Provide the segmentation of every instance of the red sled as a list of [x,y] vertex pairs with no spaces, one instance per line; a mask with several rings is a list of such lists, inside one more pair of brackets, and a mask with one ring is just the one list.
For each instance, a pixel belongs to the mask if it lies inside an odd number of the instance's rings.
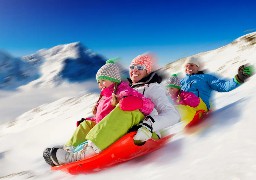
[[193,119],[186,125],[186,128],[189,128],[194,127],[200,124],[209,116],[210,112],[206,112],[203,110],[198,110],[195,115]]
[[111,166],[121,163],[152,152],[162,147],[169,142],[170,139],[173,135],[174,134],[168,135],[158,140],[149,139],[144,145],[140,146],[135,145],[133,140],[133,136],[134,136],[136,132],[131,132],[129,133],[122,137],[114,143],[108,148],[96,155],[85,159],[70,163],[58,166],[56,166],[52,167],[52,170],[61,170],[67,172],[71,174],[88,173],[91,173],[96,172]]
[[209,122],[206,121],[209,116],[210,116],[211,112],[212,111],[206,112],[204,110],[200,110],[198,111],[197,111],[192,121],[191,121],[186,125],[184,129],[186,133],[190,134],[192,133],[199,132],[205,128],[206,127],[207,127]]

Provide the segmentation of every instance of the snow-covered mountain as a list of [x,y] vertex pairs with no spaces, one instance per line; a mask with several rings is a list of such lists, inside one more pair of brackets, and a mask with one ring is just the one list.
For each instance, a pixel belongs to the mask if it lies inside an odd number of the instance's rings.
[[[92,174],[74,176],[61,172],[51,171],[49,167],[44,161],[42,157],[42,152],[44,148],[63,144],[71,135],[75,128],[75,122],[82,117],[90,116],[92,107],[97,99],[98,94],[92,93],[87,93],[71,97],[64,97],[50,103],[46,103],[32,109],[13,119],[13,121],[0,125],[0,179],[52,179],[92,179],[96,180],[101,179],[112,179],[133,180],[145,179],[149,180],[158,179],[193,180],[254,180],[256,177],[256,141],[255,143],[256,136],[255,129],[256,123],[254,114],[256,102],[255,90],[256,84],[256,74],[247,82],[233,91],[226,93],[218,93],[214,96],[215,106],[215,110],[207,120],[206,126],[193,134],[187,134],[181,131],[163,148],[155,152],[148,155],[108,169]],[[204,70],[215,72],[226,78],[232,77],[237,73],[237,69],[241,64],[248,63],[256,65],[256,45],[255,41],[256,37],[256,33],[252,33],[244,36],[223,47],[210,51],[194,55],[199,56],[205,64]],[[171,63],[162,68],[169,73],[182,72],[182,66],[186,58]],[[5,110],[11,114],[15,110],[11,109]],[[56,92],[56,87],[47,93]],[[13,102],[13,107],[18,103]],[[61,93],[60,89],[57,90]]]
[[22,85],[32,81],[38,78],[39,76],[38,72],[35,67],[36,62],[29,61],[25,61],[21,59],[12,57],[12,56],[4,52],[0,52],[0,89],[12,90]]
[[40,50],[33,54],[19,58],[13,58],[3,53],[0,54],[0,66],[1,70],[0,75],[0,89],[14,89],[19,87],[23,84],[23,88],[38,87],[54,87],[66,82],[66,83],[83,82],[88,80],[94,78],[97,71],[101,66],[105,64],[106,58],[100,55],[85,47],[81,43],[77,42],[75,43],[65,44],[56,46],[49,49],[44,49]]

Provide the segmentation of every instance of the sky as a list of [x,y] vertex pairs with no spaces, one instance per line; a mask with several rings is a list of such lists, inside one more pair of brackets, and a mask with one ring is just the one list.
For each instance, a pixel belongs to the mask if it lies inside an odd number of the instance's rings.
[[79,41],[87,47],[100,54],[108,58],[120,57],[124,61],[129,61],[136,56],[145,52],[152,52],[156,54],[160,65],[188,56],[220,47],[225,45],[245,34],[256,31],[256,17],[255,8],[256,2],[252,0],[240,0],[232,2],[228,0],[217,1],[211,0],[162,0],[124,0],[120,1],[100,0],[86,0],[82,1],[78,0],[0,0],[0,50],[5,51],[15,57],[31,54],[43,48],[50,48],[57,45],[70,43]]

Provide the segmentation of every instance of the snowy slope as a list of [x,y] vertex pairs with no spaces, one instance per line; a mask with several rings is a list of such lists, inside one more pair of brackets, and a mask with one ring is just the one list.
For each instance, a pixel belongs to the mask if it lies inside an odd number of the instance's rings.
[[[30,111],[19,117],[17,120],[1,130],[0,140],[1,146],[0,166],[1,170],[0,177],[13,174],[15,179],[25,179],[31,176],[35,179],[85,179],[83,178],[98,179],[106,178],[113,179],[138,179],[142,178],[155,179],[167,179],[172,178],[180,180],[195,179],[224,179],[235,179],[252,180],[256,177],[255,164],[256,157],[255,153],[256,147],[255,119],[253,113],[256,102],[256,98],[253,93],[256,86],[256,80],[254,76],[251,80],[236,90],[216,99],[217,103],[216,110],[208,120],[208,127],[192,135],[184,134],[179,134],[164,148],[145,157],[142,157],[98,173],[89,175],[80,175],[75,177],[61,172],[51,172],[49,168],[42,159],[42,152],[45,147],[61,144],[70,136],[75,127],[75,121],[80,118],[89,114],[92,105],[95,100],[95,95],[86,95],[76,98],[64,98],[50,104],[41,106]],[[21,173],[16,175],[12,173]]]
[[[64,144],[71,135],[75,128],[75,122],[79,119],[90,115],[92,106],[97,99],[98,95],[91,93],[70,97],[64,97],[49,104],[47,103],[26,112],[9,123],[1,124],[0,127],[0,179],[79,179],[121,179],[125,180],[136,179],[147,179],[204,180],[254,180],[256,177],[256,136],[255,129],[256,123],[254,114],[256,102],[255,90],[256,84],[256,76],[253,76],[250,80],[235,90],[228,93],[219,93],[214,96],[215,106],[215,110],[208,119],[205,127],[192,134],[187,134],[183,132],[178,133],[165,147],[155,152],[100,172],[92,174],[74,176],[61,172],[52,172],[49,167],[44,161],[42,157],[42,152],[45,147]],[[255,55],[251,52],[256,49],[254,43],[249,46],[244,36],[234,42],[224,47],[197,55],[203,58],[208,58],[205,64],[208,70],[217,70],[225,77],[233,77],[239,65],[246,61],[256,65],[256,60]],[[8,109],[9,113],[13,113],[11,109]]]

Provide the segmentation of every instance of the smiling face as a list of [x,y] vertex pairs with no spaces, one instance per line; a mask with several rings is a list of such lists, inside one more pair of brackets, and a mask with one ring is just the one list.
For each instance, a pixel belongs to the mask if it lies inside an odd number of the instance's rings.
[[144,68],[138,68],[142,66],[143,65],[136,64],[132,64],[130,67],[129,74],[131,79],[133,83],[134,84],[140,81],[140,80],[148,75],[147,70]]
[[110,86],[114,83],[114,82],[107,80],[98,80],[98,87],[102,90],[109,87]]
[[168,93],[172,96],[174,97],[177,96],[178,92],[179,94],[180,89],[172,87],[168,88]]
[[195,74],[198,73],[199,69],[200,68],[196,65],[191,63],[189,63],[185,65],[185,73],[191,75],[191,74]]

